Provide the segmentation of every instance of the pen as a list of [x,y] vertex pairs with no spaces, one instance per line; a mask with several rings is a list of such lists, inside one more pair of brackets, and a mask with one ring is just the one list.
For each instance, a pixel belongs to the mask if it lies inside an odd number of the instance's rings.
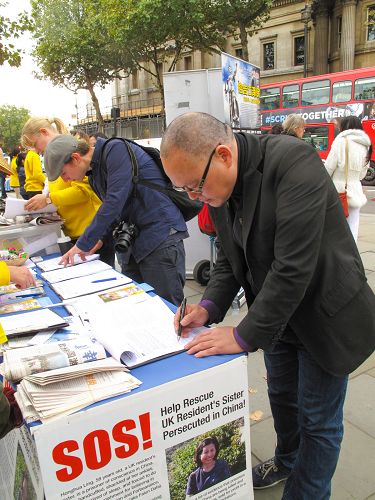
[[178,342],[180,340],[182,332],[182,328],[181,321],[184,317],[185,315],[187,299],[184,297],[181,304],[180,313],[180,317],[178,330],[177,334],[178,338]]
[[13,296],[13,298],[22,298],[33,297],[37,297],[41,295],[41,293],[32,293],[30,294],[24,294]]
[[108,278],[96,280],[95,280],[90,283],[99,283],[108,281],[112,281],[118,279],[115,277],[110,277],[112,278]]

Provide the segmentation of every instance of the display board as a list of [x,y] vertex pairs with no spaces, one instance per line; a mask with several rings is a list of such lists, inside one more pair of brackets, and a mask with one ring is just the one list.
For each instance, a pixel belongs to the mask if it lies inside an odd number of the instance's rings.
[[228,467],[229,472],[223,480],[193,495],[197,499],[253,499],[251,472],[251,458],[246,355],[227,362],[165,384],[112,401],[35,428],[34,435],[47,500],[100,499],[114,500],[157,499],[184,500],[189,477],[197,468],[194,458],[196,448],[205,437],[216,437],[221,448],[216,459],[218,465]]

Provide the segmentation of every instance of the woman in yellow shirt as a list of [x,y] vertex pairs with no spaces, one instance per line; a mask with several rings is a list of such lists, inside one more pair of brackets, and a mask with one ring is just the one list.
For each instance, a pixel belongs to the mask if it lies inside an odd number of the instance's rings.
[[17,155],[19,154],[19,150],[18,149],[14,149],[11,154],[11,160],[10,169],[12,173],[10,177],[10,186],[14,191],[16,195],[16,198],[22,199],[22,197],[20,193],[20,186],[17,168]]
[[[41,194],[36,195],[26,203],[25,208],[28,210],[37,210],[45,207],[50,203],[54,203],[58,208],[58,213],[64,220],[64,233],[72,239],[72,246],[85,229],[90,224],[96,213],[101,203],[99,199],[93,191],[86,176],[81,182],[76,181],[64,182],[60,177],[53,183],[49,184],[49,192],[47,195]],[[69,132],[61,120],[55,117],[51,119],[40,117],[31,117],[23,127],[21,141],[24,146],[29,147],[33,147],[40,153],[44,152],[47,145],[53,138],[60,134],[69,134]],[[99,252],[100,259],[114,267],[114,246],[113,241],[110,237],[108,241],[104,241],[102,247]]]

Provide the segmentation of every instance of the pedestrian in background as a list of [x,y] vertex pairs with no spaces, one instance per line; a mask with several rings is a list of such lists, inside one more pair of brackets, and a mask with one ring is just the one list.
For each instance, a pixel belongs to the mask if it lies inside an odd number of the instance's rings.
[[24,163],[26,156],[26,151],[22,151],[24,152],[20,152],[17,156],[16,162],[17,166],[17,172],[19,180],[20,188],[20,193],[23,199],[28,200],[27,195],[24,187],[26,178],[25,174]]
[[[199,357],[263,349],[267,371],[268,392],[277,438],[275,456],[253,468],[253,484],[255,489],[264,489],[286,480],[282,500],[325,499],[330,498],[331,482],[338,460],[343,433],[343,410],[349,373],[356,369],[375,349],[375,296],[368,284],[360,256],[345,219],[337,193],[315,150],[303,141],[285,135],[234,133],[229,126],[204,113],[185,113],[174,119],[164,133],[161,145],[161,156],[166,173],[173,183],[188,192],[190,198],[208,203],[220,243],[217,259],[200,304],[188,304],[181,323],[183,330],[222,321],[240,287],[244,289],[249,311],[237,327],[220,326],[198,334],[185,347],[188,353]],[[180,325],[180,310],[175,314],[175,329]]]
[[290,114],[285,120],[282,125],[283,131],[284,134],[293,136],[302,139],[305,131],[305,121],[300,114]]
[[22,199],[22,197],[20,193],[20,185],[19,178],[17,170],[17,157],[19,153],[19,149],[18,148],[14,148],[11,153],[10,158],[11,156],[11,160],[10,169],[12,173],[10,177],[10,186],[16,194],[16,198],[21,199]]
[[277,135],[282,133],[283,132],[283,128],[281,124],[274,124],[271,128],[268,133],[271,134]]
[[349,215],[347,221],[354,238],[356,242],[358,237],[360,213],[360,208],[367,203],[367,199],[363,191],[361,181],[366,175],[372,152],[372,145],[369,137],[363,130],[361,120],[357,117],[353,115],[342,118],[339,123],[340,128],[340,132],[334,140],[330,151],[325,163],[325,167],[332,179],[337,191],[340,193],[346,190],[349,210]]

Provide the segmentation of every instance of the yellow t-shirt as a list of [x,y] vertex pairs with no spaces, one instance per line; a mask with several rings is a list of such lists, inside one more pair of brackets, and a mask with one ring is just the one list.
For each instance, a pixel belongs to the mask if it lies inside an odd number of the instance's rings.
[[34,150],[29,150],[27,154],[24,162],[25,176],[25,185],[24,187],[26,192],[42,191],[44,187],[45,179],[45,175],[43,174],[41,161],[39,155]]
[[94,192],[89,184],[87,176],[81,181],[72,181],[66,182],[60,177],[55,181],[49,183],[50,199],[57,207],[59,215],[64,219],[64,233],[72,239],[77,239],[91,222],[101,204],[101,202]]
[[10,187],[18,187],[20,186],[19,182],[19,178],[18,176],[16,160],[17,158],[18,157],[14,156],[11,161],[10,170],[11,168],[12,173],[10,177]]
[[[10,280],[10,274],[9,269],[6,263],[2,261],[0,261],[0,286],[7,285],[9,284]],[[1,324],[0,325],[0,344],[6,343],[7,339],[7,338]]]

